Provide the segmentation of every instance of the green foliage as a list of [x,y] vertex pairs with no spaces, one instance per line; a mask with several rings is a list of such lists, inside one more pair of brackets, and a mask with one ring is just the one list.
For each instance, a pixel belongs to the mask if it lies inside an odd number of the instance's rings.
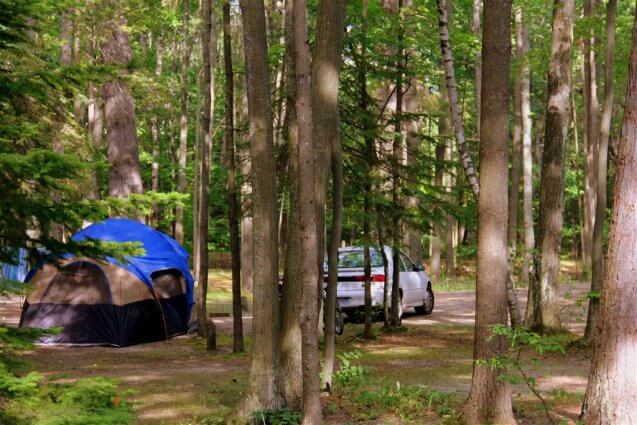
[[269,410],[253,412],[250,424],[255,425],[297,425],[301,423],[301,416],[300,412],[287,409],[279,409],[275,410]]
[[369,372],[369,368],[359,364],[355,364],[353,361],[361,359],[362,353],[359,349],[353,351],[345,352],[336,355],[340,364],[339,370],[335,372],[333,377],[335,384],[336,384],[342,387],[354,387],[358,386],[362,383],[363,379]]

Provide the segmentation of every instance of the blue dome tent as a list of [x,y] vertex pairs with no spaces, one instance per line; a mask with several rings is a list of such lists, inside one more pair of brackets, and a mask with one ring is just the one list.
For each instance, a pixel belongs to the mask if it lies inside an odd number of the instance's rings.
[[117,242],[140,242],[146,253],[142,256],[126,257],[127,262],[123,263],[113,258],[97,259],[67,255],[58,266],[46,263],[30,271],[25,280],[31,285],[31,290],[25,302],[19,326],[40,328],[63,327],[62,333],[46,338],[45,342],[76,344],[104,344],[118,346],[161,340],[187,332],[192,307],[194,280],[189,269],[188,253],[174,239],[139,222],[127,219],[113,218],[90,226],[76,233],[71,239],[78,241],[90,239]]

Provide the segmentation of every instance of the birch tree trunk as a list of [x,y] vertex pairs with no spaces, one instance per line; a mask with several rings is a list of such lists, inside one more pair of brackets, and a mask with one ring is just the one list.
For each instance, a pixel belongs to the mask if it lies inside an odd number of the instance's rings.
[[634,423],[634,415],[637,404],[637,370],[635,366],[635,354],[637,350],[636,324],[637,320],[637,292],[635,288],[635,277],[637,273],[637,181],[637,12],[632,33],[632,47],[629,60],[629,74],[623,123],[616,161],[617,167],[614,186],[614,201],[610,232],[602,285],[594,353],[582,413],[586,425],[623,424]]
[[[190,8],[190,0],[183,0],[182,43],[181,49],[180,92],[180,124],[179,141],[178,158],[177,191],[184,194],[186,190],[186,167],[188,148],[188,73],[190,57],[190,43],[189,30]],[[175,210],[175,238],[181,245],[184,241],[184,205],[178,204]]]
[[452,117],[458,152],[463,165],[468,182],[475,197],[478,198],[480,189],[478,179],[470,152],[465,139],[460,104],[457,90],[448,23],[449,21],[449,8],[447,0],[437,0],[439,21],[440,44],[443,61],[443,67],[445,75],[445,81],[449,103],[450,112]]
[[563,222],[564,200],[564,159],[565,147],[568,137],[568,126],[570,114],[571,70],[571,52],[573,37],[574,0],[555,0],[553,22],[551,58],[548,75],[548,100],[546,118],[544,148],[542,154],[541,181],[540,189],[538,251],[535,256],[535,276],[529,287],[529,294],[527,306],[526,325],[530,328],[548,332],[562,329],[559,313],[559,292],[560,252]]
[[522,152],[523,208],[524,246],[524,264],[522,276],[524,281],[529,282],[531,273],[533,266],[533,251],[535,247],[535,240],[533,222],[533,216],[532,203],[533,199],[532,136],[532,127],[530,93],[530,66],[528,56],[530,49],[530,35],[523,11],[520,8],[520,12],[519,34],[521,43],[519,53],[522,60],[520,71],[520,106],[522,126]]
[[264,6],[262,0],[241,0],[246,70],[246,83],[250,129],[250,149],[251,159],[256,166],[252,169],[253,241],[253,272],[254,294],[251,368],[246,400],[240,409],[245,418],[249,412],[282,407],[283,402],[280,375],[278,280],[278,260],[276,186],[276,168],[273,137],[271,100],[269,86],[269,74]]
[[224,0],[222,13],[223,35],[223,49],[225,85],[225,151],[228,174],[227,178],[228,200],[229,207],[228,216],[231,250],[232,276],[232,302],[233,324],[233,353],[239,353],[244,351],[241,292],[241,260],[239,226],[238,220],[239,214],[236,178],[236,166],[234,140],[234,77],[232,59],[232,52],[230,18],[230,0]]
[[[603,275],[603,234],[606,215],[607,197],[608,149],[614,98],[613,77],[613,70],[615,39],[615,30],[616,0],[609,0],[607,4],[606,29],[606,53],[604,82],[605,86],[605,93],[604,104],[601,122],[597,160],[597,198],[596,213],[593,231],[592,256],[592,271],[591,292],[599,293],[601,289]],[[588,344],[595,340],[599,305],[599,298],[590,298],[584,338],[584,342]]]
[[[506,282],[508,274],[507,238],[508,168],[508,140],[509,80],[511,25],[511,0],[485,0],[484,11],[484,28],[482,42],[482,63],[483,69],[481,105],[480,170],[480,183],[482,190],[478,200],[478,243],[474,361],[485,361],[507,354],[507,342],[505,338],[491,336],[492,325],[507,325],[507,305]],[[515,424],[511,403],[510,389],[507,383],[499,378],[502,371],[487,365],[474,363],[471,390],[463,411],[463,422],[469,424],[488,423]]]

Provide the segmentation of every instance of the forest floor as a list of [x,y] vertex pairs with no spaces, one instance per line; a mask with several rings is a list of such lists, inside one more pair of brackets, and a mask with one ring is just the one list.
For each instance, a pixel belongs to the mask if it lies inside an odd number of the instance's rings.
[[[455,423],[462,401],[466,398],[471,380],[475,294],[472,290],[436,292],[436,306],[432,315],[424,316],[406,313],[401,331],[384,333],[377,322],[377,339],[364,342],[360,337],[363,325],[347,323],[345,334],[337,339],[337,350],[351,365],[342,369],[335,381],[334,394],[323,399],[327,423],[340,424],[356,423],[375,424],[430,423]],[[231,319],[219,318],[217,322],[219,351],[207,352],[201,339],[183,336],[167,341],[116,349],[107,347],[70,347],[38,346],[23,356],[25,370],[35,369],[51,381],[62,382],[84,377],[101,376],[116,378],[123,387],[135,390],[132,399],[137,423],[153,425],[166,424],[223,424],[223,419],[244,396],[250,365],[248,356],[231,354]],[[524,371],[535,379],[555,423],[575,423],[585,388],[591,352],[574,346],[564,353],[548,353],[541,355],[524,350],[521,357]],[[580,302],[588,290],[588,283],[570,283],[562,284],[562,319],[574,337],[582,334],[585,317],[585,303]],[[540,402],[523,383],[512,386],[513,407],[520,424],[550,423]],[[14,326],[19,318],[21,299],[14,297],[0,300],[0,321]],[[219,281],[213,283],[213,291],[227,291],[226,283]],[[527,291],[520,289],[518,293],[522,310],[525,305]],[[251,316],[245,315],[246,335],[251,323]]]

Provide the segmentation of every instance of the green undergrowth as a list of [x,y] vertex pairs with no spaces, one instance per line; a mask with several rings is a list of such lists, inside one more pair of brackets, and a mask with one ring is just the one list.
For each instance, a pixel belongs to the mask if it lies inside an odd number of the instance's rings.
[[2,326],[0,330],[0,424],[5,425],[124,425],[132,422],[132,409],[129,400],[131,392],[121,390],[117,381],[99,377],[81,379],[74,382],[55,382],[62,377],[58,375],[46,379],[37,372],[29,371],[28,363],[19,361],[17,355],[33,348],[33,342],[46,332],[32,329],[9,328]]

